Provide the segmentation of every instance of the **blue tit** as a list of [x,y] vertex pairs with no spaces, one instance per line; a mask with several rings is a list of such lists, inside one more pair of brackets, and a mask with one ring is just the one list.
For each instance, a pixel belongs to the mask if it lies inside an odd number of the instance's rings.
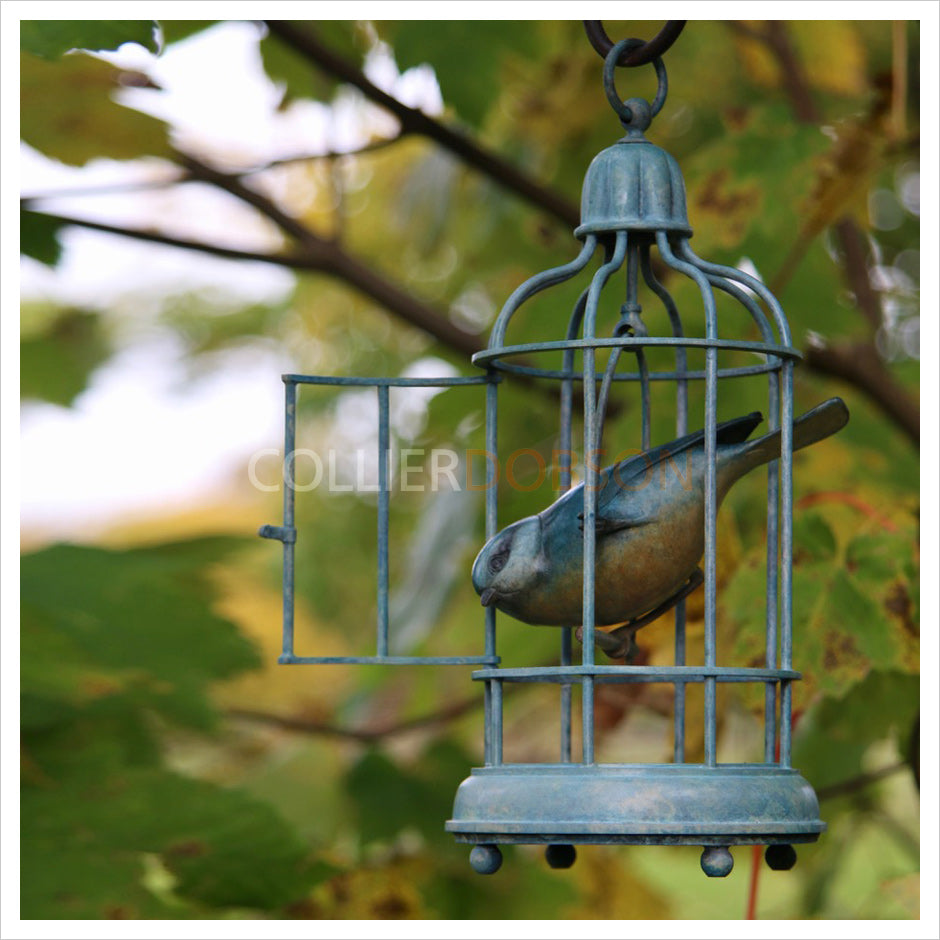
[[[595,618],[597,627],[624,624],[635,629],[663,614],[701,582],[700,561],[704,553],[704,486],[706,463],[703,431],[697,431],[608,467],[600,472],[596,505]],[[573,626],[582,623],[584,483],[570,490],[537,515],[527,517],[501,530],[484,545],[473,565],[472,582],[484,606],[492,606],[527,624]],[[754,440],[747,439],[763,418],[758,411],[717,425],[716,440],[716,486],[719,505],[733,484],[748,472],[780,456],[780,429]],[[793,450],[804,448],[840,430],[848,421],[848,411],[842,399],[832,398],[793,421]]]

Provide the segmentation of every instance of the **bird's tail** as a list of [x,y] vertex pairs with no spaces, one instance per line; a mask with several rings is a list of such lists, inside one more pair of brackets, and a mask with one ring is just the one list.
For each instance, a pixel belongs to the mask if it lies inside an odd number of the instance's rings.
[[[828,400],[810,410],[793,422],[793,451],[809,446],[835,433],[845,426],[849,418],[849,412],[841,398],[836,397]],[[741,472],[734,475],[737,477],[754,468],[780,457],[781,449],[781,430],[777,429],[751,442],[746,443],[733,461]]]

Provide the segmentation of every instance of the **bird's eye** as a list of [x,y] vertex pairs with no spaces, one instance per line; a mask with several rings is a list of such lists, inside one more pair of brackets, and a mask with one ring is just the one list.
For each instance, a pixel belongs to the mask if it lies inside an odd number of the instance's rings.
[[503,569],[508,559],[508,552],[501,552],[493,556],[489,561],[488,566],[491,572],[495,574]]

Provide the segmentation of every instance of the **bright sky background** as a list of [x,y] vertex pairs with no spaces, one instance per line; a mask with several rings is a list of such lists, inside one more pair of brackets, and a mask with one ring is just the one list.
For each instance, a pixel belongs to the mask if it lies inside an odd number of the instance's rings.
[[[274,350],[243,350],[220,356],[214,372],[187,383],[180,341],[153,324],[158,297],[205,289],[234,303],[275,302],[291,296],[294,274],[277,266],[236,262],[75,228],[65,231],[63,259],[54,270],[24,258],[20,277],[24,299],[48,299],[118,312],[122,351],[99,370],[71,408],[31,402],[23,406],[21,432],[21,523],[25,531],[38,529],[48,536],[89,536],[122,514],[213,497],[259,448],[276,446],[282,432],[282,372],[305,370]],[[158,58],[131,44],[114,56],[123,65],[147,71],[164,92],[127,90],[125,100],[170,122],[176,145],[207,156],[253,165],[284,155],[356,148],[365,140],[365,127],[393,133],[396,125],[386,116],[347,99],[332,109],[310,102],[277,112],[279,92],[262,72],[255,25],[229,21],[172,46]],[[260,250],[277,249],[280,236],[251,210],[208,186],[188,186],[132,194],[63,198],[45,204],[51,210],[138,226],[155,224],[181,236]],[[98,159],[81,168],[67,167],[23,146],[21,153],[21,192],[34,194],[166,176],[172,170],[156,159],[124,164]],[[371,79],[431,113],[441,108],[439,93],[429,69],[417,69],[400,78],[389,58],[377,58],[368,66]]]

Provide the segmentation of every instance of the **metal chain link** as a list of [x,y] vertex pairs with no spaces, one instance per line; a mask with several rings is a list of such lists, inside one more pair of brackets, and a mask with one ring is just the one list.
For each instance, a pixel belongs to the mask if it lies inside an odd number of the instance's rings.
[[[620,66],[635,67],[649,63],[666,52],[671,47],[682,31],[687,21],[668,21],[657,35],[640,47],[621,54],[616,64]],[[604,29],[601,21],[583,21],[587,36],[593,48],[605,59],[614,45]]]

